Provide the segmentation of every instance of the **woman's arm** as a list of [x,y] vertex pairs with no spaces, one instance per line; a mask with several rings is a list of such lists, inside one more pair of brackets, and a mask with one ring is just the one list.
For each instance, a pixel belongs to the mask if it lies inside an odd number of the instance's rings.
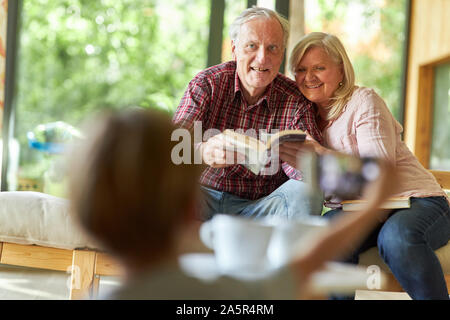
[[360,158],[367,156],[381,158],[395,163],[396,157],[396,143],[397,137],[396,126],[399,126],[391,113],[382,98],[373,91],[365,92],[361,98],[361,102],[357,108],[355,117],[356,139]]
[[379,222],[380,217],[387,214],[387,211],[378,209],[379,204],[394,192],[394,186],[392,181],[395,181],[395,173],[391,164],[383,163],[382,170],[379,179],[366,188],[364,195],[364,199],[368,200],[367,204],[364,210],[342,215],[334,219],[328,228],[316,237],[311,246],[307,251],[300,252],[290,267],[299,280],[299,287],[300,291],[311,274],[315,272],[322,267],[325,262],[341,257],[351,251]]

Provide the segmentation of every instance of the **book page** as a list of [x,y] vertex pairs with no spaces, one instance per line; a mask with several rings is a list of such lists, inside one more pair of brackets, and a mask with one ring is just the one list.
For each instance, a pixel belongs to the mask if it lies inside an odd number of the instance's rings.
[[285,142],[301,142],[305,141],[306,137],[306,133],[301,130],[285,130],[271,135],[267,143],[267,148],[269,149],[278,144],[281,144]]

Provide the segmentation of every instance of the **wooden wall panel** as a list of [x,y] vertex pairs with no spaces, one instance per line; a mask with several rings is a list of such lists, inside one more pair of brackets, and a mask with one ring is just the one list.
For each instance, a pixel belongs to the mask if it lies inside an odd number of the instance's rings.
[[418,157],[422,164],[427,155],[421,150],[430,143],[431,113],[430,99],[419,95],[426,93],[429,89],[423,77],[430,76],[427,66],[441,61],[450,55],[450,0],[411,0],[411,17],[410,40],[408,67],[405,118],[405,130],[404,139],[408,146]]

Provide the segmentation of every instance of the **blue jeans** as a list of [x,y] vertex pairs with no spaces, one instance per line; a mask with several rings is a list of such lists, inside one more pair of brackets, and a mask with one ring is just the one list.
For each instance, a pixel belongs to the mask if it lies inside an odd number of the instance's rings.
[[[442,268],[434,251],[447,243],[450,238],[450,211],[448,203],[445,197],[429,197],[425,198],[411,198],[411,207],[407,209],[401,209],[393,210],[389,218],[372,233],[354,253],[344,261],[357,264],[359,254],[371,247],[377,246],[381,256],[403,288],[413,299],[449,299],[448,293]],[[326,213],[325,217],[330,218],[342,212],[341,210],[333,210]]]
[[309,187],[305,182],[290,179],[284,183],[270,194],[257,200],[251,200],[238,197],[229,193],[216,190],[203,186],[201,186],[203,198],[202,214],[203,218],[208,219],[217,213],[221,213],[237,215],[253,218],[262,218],[268,216],[276,216],[288,219],[296,219],[306,215],[314,214],[315,215],[320,215],[322,208],[323,198],[323,194],[311,194]]

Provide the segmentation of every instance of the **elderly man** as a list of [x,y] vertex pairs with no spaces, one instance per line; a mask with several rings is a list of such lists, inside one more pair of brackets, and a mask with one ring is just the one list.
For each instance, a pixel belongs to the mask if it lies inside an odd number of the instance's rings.
[[[253,7],[242,12],[235,20],[230,28],[233,60],[209,68],[197,74],[189,84],[173,117],[174,123],[184,128],[193,129],[195,122],[200,122],[204,133],[211,128],[221,132],[226,129],[253,130],[259,136],[260,129],[269,132],[288,129],[302,129],[321,142],[321,136],[315,124],[315,107],[301,93],[297,88],[295,82],[278,72],[282,62],[288,37],[289,22],[271,9]],[[277,216],[291,219],[303,214],[320,212],[322,205],[322,197],[310,197],[307,186],[301,179],[301,173],[279,158],[276,172],[255,174],[244,166],[235,162],[230,163],[222,134],[218,134],[197,145],[203,160],[208,166],[203,172],[200,179],[205,202],[204,210],[205,218],[209,218],[215,213],[226,213],[252,217]]]

